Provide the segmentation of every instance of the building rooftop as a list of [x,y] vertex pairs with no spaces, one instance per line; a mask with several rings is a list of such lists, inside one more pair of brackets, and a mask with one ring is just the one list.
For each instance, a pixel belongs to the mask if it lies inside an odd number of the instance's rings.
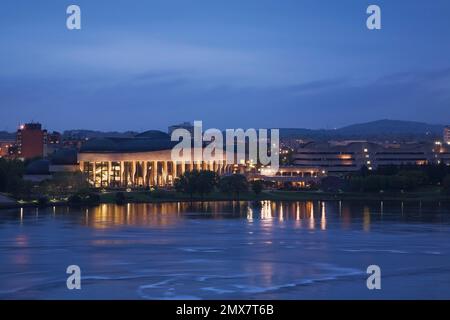
[[[80,149],[80,153],[125,153],[142,152],[166,150],[172,149],[178,142],[172,142],[166,133],[166,138],[148,138],[148,135],[153,136],[154,133],[148,134],[148,132],[133,138],[98,138],[89,140],[84,143]],[[160,136],[162,135],[156,134],[154,136]]]
[[50,164],[50,160],[35,160],[37,161],[32,161],[25,169],[25,174],[28,175],[49,175],[50,173],[49,168]]
[[50,160],[52,165],[76,165],[77,163],[77,150],[73,148],[63,148],[58,150],[51,155],[50,156]]

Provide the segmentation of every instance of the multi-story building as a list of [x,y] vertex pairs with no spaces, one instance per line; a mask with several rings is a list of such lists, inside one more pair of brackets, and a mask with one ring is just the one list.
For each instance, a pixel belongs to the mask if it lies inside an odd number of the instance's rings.
[[81,170],[86,176],[91,185],[97,187],[122,187],[135,186],[139,187],[168,186],[172,185],[175,179],[187,171],[198,170],[209,170],[214,171],[220,175],[236,172],[235,165],[227,163],[224,158],[216,162],[196,161],[176,162],[172,160],[171,152],[173,147],[178,142],[172,142],[169,135],[158,131],[150,131],[131,138],[104,138],[92,139],[85,142],[78,153],[78,162]]
[[445,144],[450,145],[450,126],[446,126],[444,129],[444,133],[443,137],[444,143],[447,143]]
[[441,146],[437,148],[428,143],[394,144],[386,144],[362,141],[342,141],[338,142],[309,143],[298,149],[293,156],[294,166],[320,168],[330,175],[336,175],[349,173],[360,170],[365,165],[370,171],[380,166],[395,165],[424,165],[430,163],[438,163],[442,161],[450,164],[450,160],[445,157],[447,150]]
[[47,145],[45,157],[49,156],[53,154],[63,147],[61,134],[59,132],[53,131],[52,133],[48,133],[47,136]]
[[57,145],[61,144],[61,134],[59,132],[53,131],[52,133],[48,133],[47,137],[47,141],[49,145]]
[[48,151],[46,151],[47,145],[47,131],[42,129],[41,124],[37,123],[28,123],[23,125],[18,129],[16,138],[17,140],[17,157],[24,159],[28,159],[40,157],[44,157]]

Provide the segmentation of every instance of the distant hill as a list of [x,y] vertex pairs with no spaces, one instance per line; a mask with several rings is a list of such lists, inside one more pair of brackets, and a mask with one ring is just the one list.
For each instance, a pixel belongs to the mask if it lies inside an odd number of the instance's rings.
[[[359,139],[410,140],[430,140],[441,139],[443,134],[444,125],[429,124],[420,122],[395,120],[389,120],[385,119],[365,123],[355,124],[336,129],[316,129],[294,128],[280,128],[280,138],[307,139],[318,140]],[[133,137],[141,133],[132,131],[122,132],[106,132],[90,130],[68,130],[63,133],[64,140],[70,137],[81,139],[88,138],[124,138]],[[11,133],[0,131],[0,140],[15,140],[15,133]],[[167,135],[159,131],[151,130],[140,134],[141,136],[156,135]]]
[[124,138],[133,137],[139,133],[137,132],[130,131],[124,132],[107,132],[88,130],[68,130],[63,132],[63,139],[74,138],[80,139],[89,138],[89,139],[94,138],[103,138],[108,137],[113,138],[111,137],[119,138],[123,137]]
[[378,120],[376,121],[351,125],[341,128],[328,130],[324,129],[313,130],[307,129],[291,129],[293,128],[280,129],[280,134],[281,138],[291,138],[324,140],[337,139],[376,139],[399,140],[424,140],[441,139],[445,125],[436,125],[419,122],[395,120]]
[[15,133],[11,133],[4,131],[0,131],[0,140],[15,140],[16,138],[16,137]]

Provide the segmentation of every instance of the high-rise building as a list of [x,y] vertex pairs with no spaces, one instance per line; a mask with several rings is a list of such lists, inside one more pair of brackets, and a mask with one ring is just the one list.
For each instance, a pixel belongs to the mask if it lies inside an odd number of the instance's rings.
[[444,129],[444,137],[443,135],[444,141],[445,143],[450,144],[450,126],[446,126]]
[[46,155],[47,139],[47,131],[42,129],[42,125],[39,123],[26,123],[28,124],[21,125],[17,132],[17,155],[19,158],[28,159],[40,157],[44,157]]

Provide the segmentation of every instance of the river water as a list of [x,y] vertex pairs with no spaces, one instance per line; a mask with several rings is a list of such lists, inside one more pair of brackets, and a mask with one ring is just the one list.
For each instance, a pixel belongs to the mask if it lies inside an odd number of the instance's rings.
[[[171,203],[155,204],[101,205],[97,207],[81,208],[58,207],[43,209],[28,208],[0,211],[0,299],[417,299],[450,299],[450,203],[394,202],[262,202],[248,202]],[[67,277],[66,270],[69,265],[78,265],[81,271],[81,290],[68,290],[66,283]],[[378,265],[381,271],[381,290],[367,289],[367,268],[371,265]]]

